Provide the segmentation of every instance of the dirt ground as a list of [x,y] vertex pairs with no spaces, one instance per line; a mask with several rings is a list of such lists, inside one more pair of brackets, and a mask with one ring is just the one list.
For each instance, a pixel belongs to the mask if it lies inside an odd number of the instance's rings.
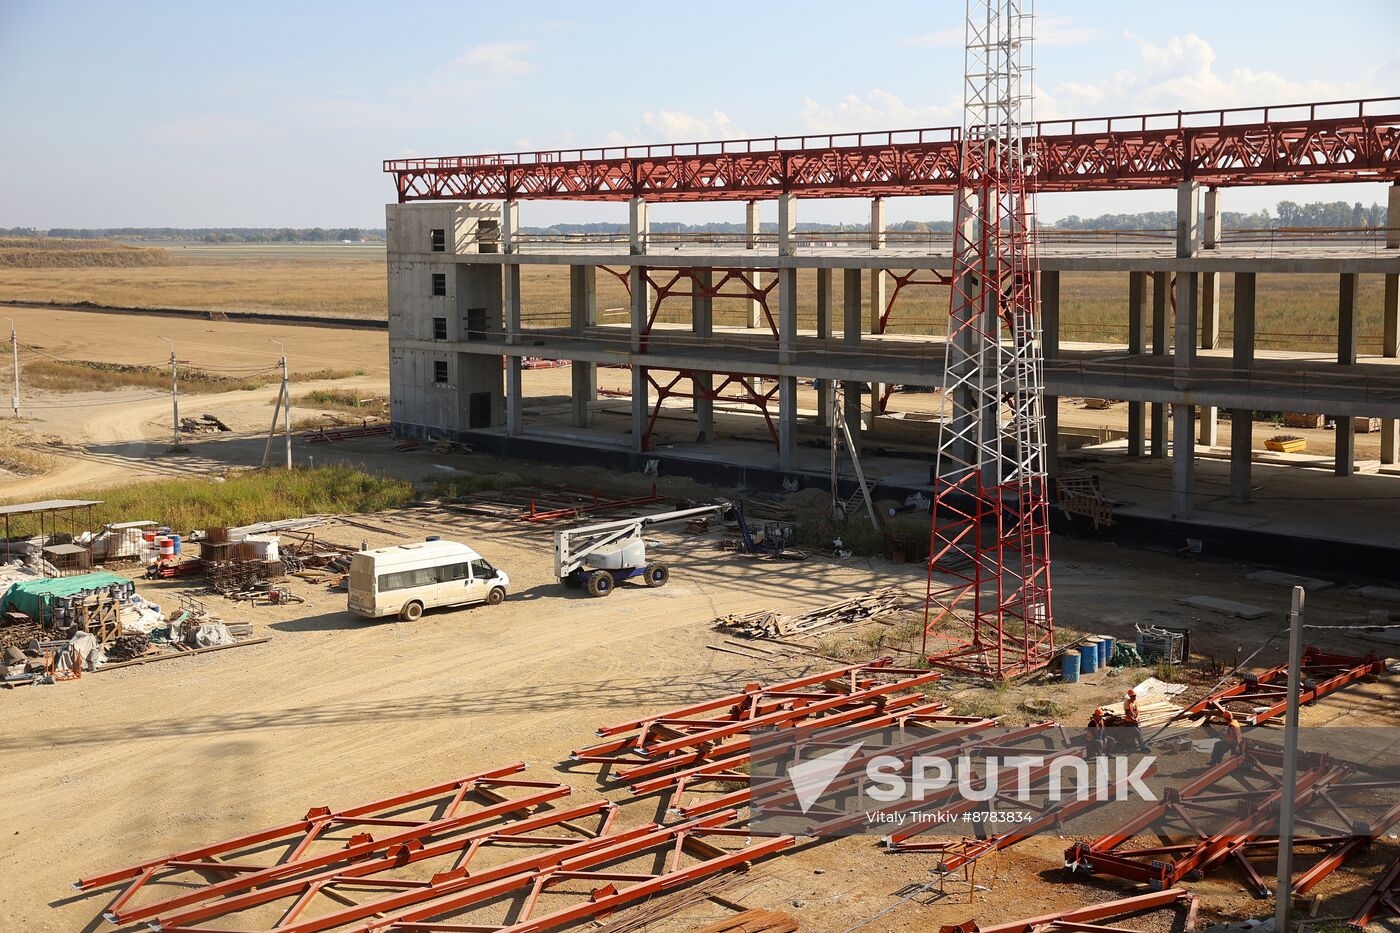
[[[8,708],[0,724],[0,798],[24,803],[4,816],[13,843],[0,856],[0,914],[19,930],[92,930],[111,893],[75,894],[67,885],[77,877],[203,841],[212,841],[297,817],[312,805],[346,806],[518,759],[574,785],[579,803],[597,794],[591,770],[556,771],[556,764],[602,725],[727,692],[745,681],[779,679],[832,666],[819,658],[753,661],[705,647],[718,641],[707,625],[717,614],[765,608],[797,609],[841,599],[878,583],[920,588],[919,567],[864,560],[752,564],[718,551],[710,540],[684,535],[657,536],[676,573],[664,591],[630,588],[604,601],[561,588],[551,577],[549,530],[423,508],[361,517],[317,532],[338,543],[372,546],[440,532],[471,543],[512,574],[515,593],[502,607],[433,612],[416,624],[365,622],[346,613],[343,595],[297,580],[305,606],[247,608],[206,596],[227,619],[251,621],[272,643],[92,675],[79,681],[0,694]],[[982,868],[978,883],[994,885],[973,904],[957,885],[901,900],[901,893],[928,881],[933,856],[881,853],[869,837],[808,846],[758,865],[738,896],[743,904],[795,911],[809,931],[844,931],[883,912],[867,930],[920,931],[975,916],[984,923],[1124,894],[1116,882],[1069,882],[1058,868],[1066,839],[1046,836],[1018,846]],[[1252,623],[1198,614],[1172,597],[1200,593],[1248,600],[1284,612],[1287,591],[1245,581],[1246,570],[1068,541],[1057,548],[1056,600],[1063,629],[1129,635],[1137,619],[1191,625],[1198,653],[1231,659],[1278,629],[1278,616]],[[1075,687],[1041,682],[1003,691],[961,685],[949,694],[957,705],[999,703],[1012,723],[1035,718],[1020,708],[1022,700],[1046,696],[1060,705],[1062,721],[1075,723],[1094,705],[1116,699],[1139,672],[1092,675]],[[1387,683],[1352,689],[1308,711],[1309,721],[1394,722],[1396,691]],[[1346,915],[1385,853],[1382,845],[1322,884],[1323,916]],[[1194,885],[1208,915],[1244,916],[1268,909],[1245,894],[1231,868]],[[1333,624],[1364,609],[1352,592],[1336,588],[1313,595],[1310,622]],[[683,930],[725,912],[711,903],[693,907],[657,930]],[[1353,653],[1383,649],[1360,632],[1322,642]],[[159,582],[139,586],[148,599],[170,601],[187,583]],[[652,819],[654,805],[642,804],[638,820]],[[1271,649],[1257,663],[1276,663],[1280,652]]]
[[[206,596],[229,620],[250,621],[271,643],[97,674],[77,682],[0,692],[0,798],[9,802],[2,824],[12,842],[0,855],[0,929],[95,931],[111,893],[76,894],[68,885],[82,875],[299,817],[312,805],[346,806],[515,760],[573,785],[577,803],[598,795],[593,771],[555,769],[596,727],[724,693],[748,681],[776,681],[834,665],[814,657],[750,659],[714,650],[708,622],[721,613],[813,607],[887,584],[923,591],[920,566],[862,559],[752,565],[715,550],[712,541],[681,535],[657,535],[676,572],[664,591],[630,588],[604,601],[561,589],[551,576],[549,530],[424,509],[361,517],[317,531],[338,543],[375,545],[442,534],[466,541],[511,573],[515,594],[501,607],[431,613],[417,624],[369,623],[347,615],[342,594],[294,581],[306,605],[249,609]],[[1130,893],[1119,882],[1068,880],[1060,866],[1066,838],[1049,836],[1029,841],[983,864],[975,900],[959,885],[925,891],[934,856],[884,853],[867,837],[807,846],[760,864],[727,899],[797,913],[808,931],[923,931],[976,916],[983,924]],[[1197,654],[1229,665],[1280,629],[1288,591],[1247,581],[1248,568],[1072,541],[1055,542],[1056,621],[1063,636],[1100,632],[1125,638],[1139,620],[1191,626]],[[258,460],[276,387],[186,399],[186,414],[215,413],[235,427],[235,434],[199,439],[188,456],[164,457],[169,399],[109,394],[48,396],[26,429],[60,439],[58,471],[35,478],[0,477],[0,497],[35,498],[147,476],[206,472]],[[89,359],[158,360],[169,335],[193,365],[265,363],[279,352],[267,339],[285,339],[293,367],[364,369],[365,375],[334,383],[374,389],[386,380],[382,333],[302,328],[20,310],[31,341],[59,354]],[[298,456],[336,458],[420,481],[462,470],[526,472],[532,480],[643,489],[650,480],[587,470],[554,470],[478,456],[396,452],[380,439],[321,448],[301,444]],[[1002,711],[1011,723],[1034,719],[1022,702],[1050,698],[1071,726],[1151,670],[1094,674],[1072,687],[1040,679],[1006,691],[958,684],[943,693],[957,708]],[[1394,681],[1349,689],[1307,711],[1308,722],[1396,723]],[[1345,917],[1396,845],[1389,838],[1320,884],[1321,917]],[[1207,916],[1239,917],[1267,912],[1229,867],[1193,885]],[[1353,590],[1338,587],[1310,595],[1310,623],[1338,625],[1371,609]],[[1212,595],[1255,603],[1276,611],[1257,623],[1200,613],[1175,601],[1188,595]],[[1367,632],[1325,632],[1314,642],[1349,653],[1395,651]],[[679,933],[727,912],[705,902],[652,929]],[[662,494],[695,498],[714,492],[685,481],[662,480]],[[142,582],[140,592],[159,603],[190,585]],[[550,395],[562,371],[544,371],[535,394]],[[1282,660],[1278,640],[1254,662],[1262,666]],[[1136,924],[1155,933],[1166,920]]]

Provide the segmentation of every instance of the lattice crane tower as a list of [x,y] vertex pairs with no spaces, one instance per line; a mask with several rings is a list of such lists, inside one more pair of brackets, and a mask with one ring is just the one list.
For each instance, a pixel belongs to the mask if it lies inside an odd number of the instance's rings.
[[999,679],[1015,678],[1048,664],[1053,648],[1041,341],[1038,319],[1038,262],[1035,244],[1032,174],[1034,131],[1031,114],[1031,49],[1033,14],[1028,0],[968,0],[966,21],[965,108],[960,151],[962,183],[957,196],[948,340],[943,389],[944,420],[936,460],[924,643],[925,654],[933,665]]

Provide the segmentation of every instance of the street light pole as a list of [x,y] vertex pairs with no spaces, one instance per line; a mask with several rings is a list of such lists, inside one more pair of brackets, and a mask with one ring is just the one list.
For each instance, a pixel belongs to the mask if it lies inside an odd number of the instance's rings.
[[[1287,705],[1285,716],[1284,747],[1282,786],[1285,790],[1296,785],[1297,765],[1303,617],[1305,592],[1302,586],[1294,586],[1289,621],[1290,632]],[[1275,926],[1276,933],[1288,933],[1291,920],[1294,823],[1294,796],[1286,791],[1280,798]]]
[[269,341],[279,346],[281,353],[282,388],[281,392],[284,402],[285,465],[287,470],[291,470],[293,466],[292,455],[291,420],[291,401],[290,397],[288,361],[284,344],[280,341],[269,338]]
[[11,331],[10,340],[12,348],[13,380],[12,408],[14,417],[19,419],[20,411],[20,376],[16,322],[10,317],[0,316],[11,324]]
[[180,423],[178,405],[178,383],[177,360],[174,341],[169,337],[159,337],[170,344],[171,387],[172,403],[172,416],[174,447],[178,449],[181,445]]

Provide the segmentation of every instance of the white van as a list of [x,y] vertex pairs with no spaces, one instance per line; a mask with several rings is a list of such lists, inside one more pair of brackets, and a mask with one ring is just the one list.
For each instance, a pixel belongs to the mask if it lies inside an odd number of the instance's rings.
[[348,607],[350,611],[373,619],[395,614],[405,621],[418,620],[426,608],[484,603],[496,606],[505,599],[509,585],[508,574],[495,568],[471,548],[457,542],[432,540],[366,550],[353,555],[350,566]]

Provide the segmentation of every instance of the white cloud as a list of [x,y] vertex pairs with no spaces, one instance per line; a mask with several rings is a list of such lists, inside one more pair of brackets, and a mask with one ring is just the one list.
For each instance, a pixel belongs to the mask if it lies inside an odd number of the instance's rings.
[[[1036,17],[1034,40],[1040,46],[1060,46],[1087,43],[1101,38],[1103,34],[1099,28],[1081,24],[1072,17],[1063,16],[1059,17]],[[965,27],[957,26],[906,38],[901,41],[901,45],[919,47],[952,47],[961,48],[966,44]]]
[[833,103],[823,103],[809,98],[804,100],[798,117],[799,123],[805,130],[819,132],[847,132],[946,125],[954,121],[957,111],[946,106],[908,104],[892,93],[879,89],[873,89],[861,94],[851,94]]
[[1193,33],[1170,36],[1155,42],[1126,32],[1123,36],[1138,47],[1139,66],[1121,70],[1105,80],[1089,84],[1068,82],[1049,88],[1037,88],[1036,114],[1041,120],[1125,113],[1244,107],[1363,96],[1367,90],[1359,83],[1316,80],[1298,83],[1272,71],[1236,66],[1223,75],[1217,71],[1217,53],[1207,40]]
[[724,112],[715,110],[708,115],[699,115],[676,111],[661,111],[644,113],[643,122],[649,131],[660,134],[662,141],[703,141],[712,139],[731,138],[740,135],[736,126]]
[[517,76],[531,73],[537,70],[537,64],[526,57],[534,50],[533,42],[525,41],[500,41],[478,44],[469,48],[460,56],[449,64],[452,69],[466,72],[468,76],[484,82],[494,78]]
[[959,26],[920,35],[907,37],[901,41],[902,46],[943,47],[953,46],[962,47],[965,43],[965,27]]

